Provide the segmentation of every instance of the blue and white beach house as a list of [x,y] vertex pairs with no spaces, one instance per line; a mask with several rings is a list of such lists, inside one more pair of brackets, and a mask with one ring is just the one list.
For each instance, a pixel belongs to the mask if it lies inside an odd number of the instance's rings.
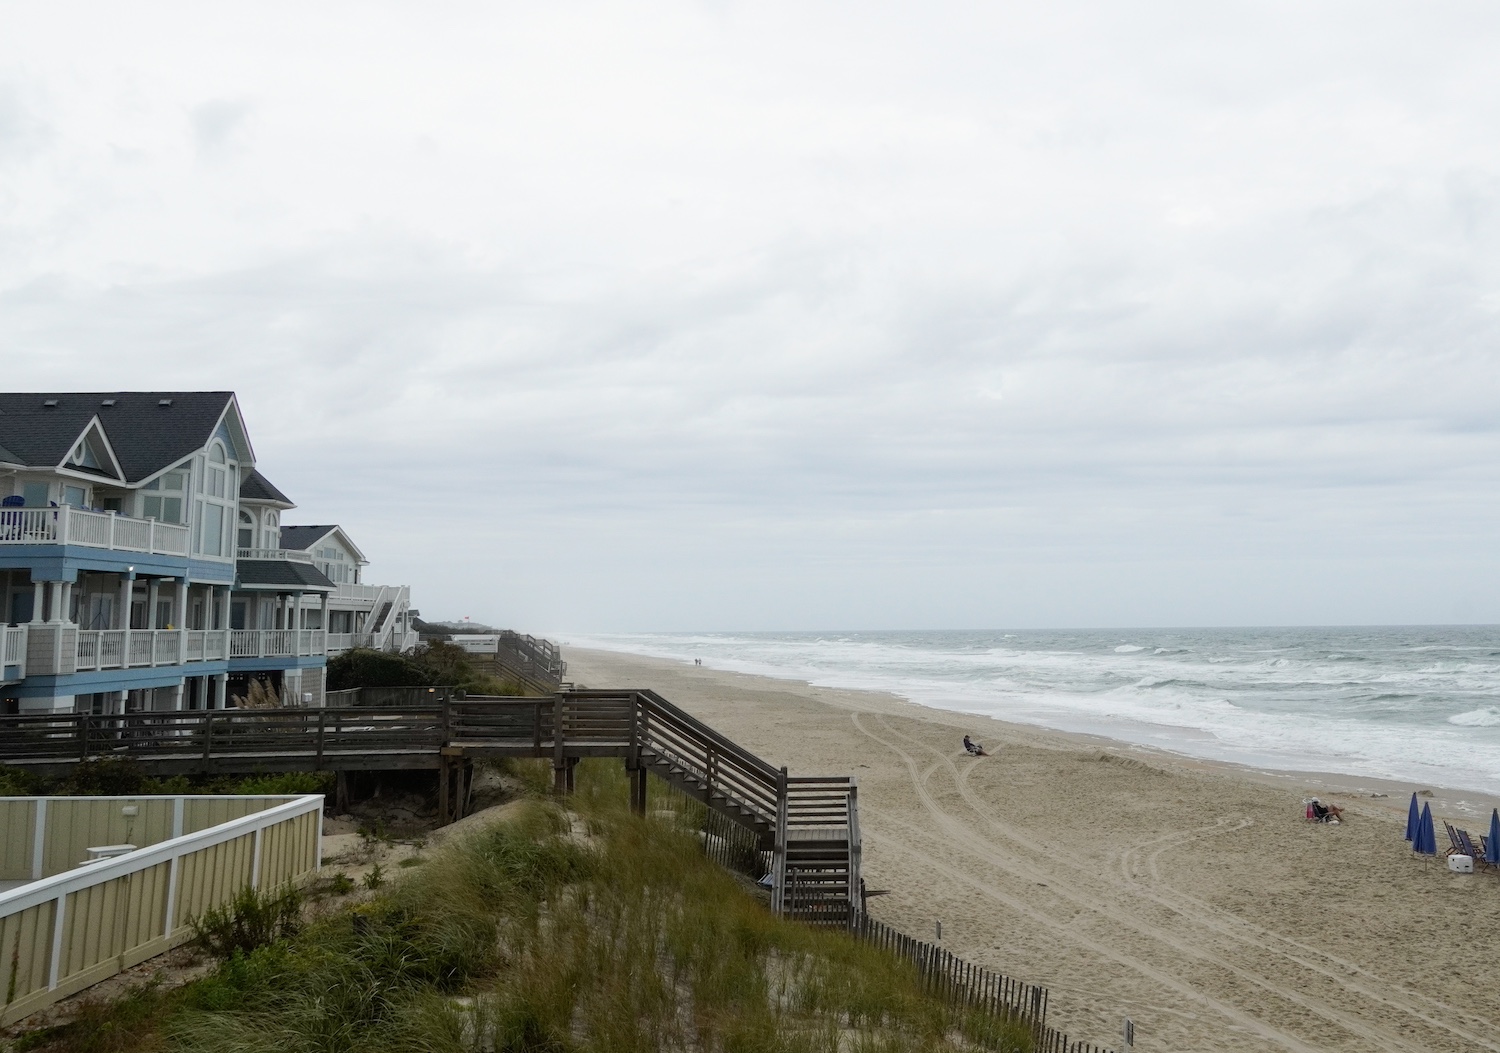
[[339,526],[282,526],[281,516],[296,506],[261,474],[236,397],[232,392],[0,393],[0,713],[97,712],[223,708],[250,697],[251,681],[258,680],[286,705],[321,705],[328,655],[356,645],[400,651],[415,645],[409,588],[363,584],[364,557]]

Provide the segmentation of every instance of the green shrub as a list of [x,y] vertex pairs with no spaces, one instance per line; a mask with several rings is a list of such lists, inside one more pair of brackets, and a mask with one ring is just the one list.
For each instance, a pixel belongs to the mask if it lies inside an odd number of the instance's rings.
[[326,794],[332,792],[335,779],[334,772],[286,772],[284,773],[256,775],[236,782],[225,792],[243,795],[285,795]]
[[261,891],[246,885],[228,904],[208,910],[192,921],[195,945],[213,957],[223,960],[238,954],[245,954],[272,943],[295,935],[301,928],[302,894],[295,886],[288,885],[278,890]]
[[365,888],[372,891],[377,890],[383,886],[386,880],[381,866],[377,863],[365,875],[363,879],[363,884]]
[[363,648],[354,648],[330,659],[327,664],[327,690],[335,691],[367,687],[433,686],[437,682],[424,666],[406,656]]

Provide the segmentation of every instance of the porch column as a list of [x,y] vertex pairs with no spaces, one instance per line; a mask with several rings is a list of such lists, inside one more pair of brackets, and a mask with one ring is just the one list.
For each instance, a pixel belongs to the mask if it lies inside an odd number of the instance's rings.
[[172,707],[174,711],[182,711],[184,707],[184,694],[185,680],[179,680],[174,689],[173,703]]
[[327,650],[329,639],[329,613],[328,609],[329,599],[329,593],[324,591],[321,595],[320,608],[320,627],[324,634],[324,649]]
[[62,609],[62,581],[47,582],[47,592],[50,606],[48,623],[58,623],[64,620]]
[[231,590],[229,586],[225,586],[221,589],[217,587],[214,590],[214,597],[216,629],[224,630],[229,628],[230,604],[230,594]]
[[216,708],[227,708],[227,673],[216,674],[214,678],[216,684]]
[[304,593],[299,591],[293,594],[292,605],[293,616],[291,628],[300,631],[303,627],[303,618],[302,605]]
[[[120,594],[120,605],[119,626],[123,631],[121,646],[121,658],[122,668],[129,668],[131,664],[131,606],[135,576],[134,567],[130,567],[122,578]],[[124,712],[124,692],[121,692],[121,712]]]
[[71,601],[74,582],[64,580],[62,584],[61,610],[56,620],[66,623],[72,622],[71,613]]
[[130,567],[121,577],[119,597],[119,607],[114,628],[128,631],[130,627],[130,609],[135,577],[134,567]]
[[31,623],[35,624],[42,623],[44,619],[45,589],[45,581],[33,581],[33,609]]

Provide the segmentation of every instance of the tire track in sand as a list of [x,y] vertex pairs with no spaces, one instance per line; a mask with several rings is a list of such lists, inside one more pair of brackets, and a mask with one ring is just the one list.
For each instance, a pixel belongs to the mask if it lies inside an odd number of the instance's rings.
[[[1492,1026],[1490,1021],[1382,976],[1357,963],[1276,932],[1163,882],[1157,863],[1163,853],[1201,839],[1244,829],[1252,822],[1244,819],[1240,824],[1182,832],[1148,840],[1123,851],[1119,863],[1123,878],[1137,893],[1241,943],[1285,957],[1323,975],[1327,980],[1353,993],[1415,1017],[1436,1028],[1447,1031],[1478,1048],[1500,1051],[1500,1044],[1480,1030]],[[1153,882],[1147,886],[1134,877],[1133,860],[1150,845],[1159,845],[1143,862]],[[1462,1017],[1465,1027],[1453,1023],[1451,1017]],[[1432,1016],[1428,1012],[1449,1014],[1449,1019]],[[969,768],[961,776],[967,780]]]
[[[1240,980],[1293,1005],[1325,1025],[1385,1048],[1427,1053],[1427,1049],[1336,1008],[1216,954],[1201,945],[1167,932],[1117,901],[1113,910],[1102,909],[1097,899],[1072,892],[1066,885],[1077,882],[1079,875],[1070,872],[1065,883],[1058,882],[1058,874],[1035,863],[983,848],[983,834],[936,803],[925,783],[938,768],[947,767],[958,785],[959,773],[948,755],[889,726],[883,716],[878,718],[888,734],[905,740],[939,759],[925,771],[920,770],[915,758],[900,746],[868,729],[858,714],[850,714],[857,730],[899,756],[909,771],[914,789],[936,826],[946,831],[961,853],[1030,883],[1046,879],[1050,891],[1078,911],[1117,928],[1130,930],[1125,937],[1200,967],[1207,962]],[[993,883],[962,874],[957,869],[923,856],[929,863],[1058,932],[1065,937],[1208,1006],[1226,1018],[1289,1050],[1316,1049],[1297,1037],[1145,960],[1139,952],[1124,951],[1081,933],[1068,921],[1063,921],[1004,892]],[[985,821],[1034,855],[1046,856],[1041,847],[1007,829],[1006,824],[985,816]],[[899,820],[889,820],[921,838],[930,838],[933,832]],[[1115,895],[1126,891],[1114,886]]]

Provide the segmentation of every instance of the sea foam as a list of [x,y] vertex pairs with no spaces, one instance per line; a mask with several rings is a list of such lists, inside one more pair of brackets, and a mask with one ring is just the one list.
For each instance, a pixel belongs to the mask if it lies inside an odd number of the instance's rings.
[[821,686],[889,691],[919,704],[1108,737],[1262,767],[1340,772],[1500,793],[1494,758],[1500,754],[1500,671],[1491,628],[1177,630],[1141,631],[1142,644],[1119,644],[1119,631],[752,633],[642,634],[576,637],[565,642],[689,661],[734,671],[804,680]]

